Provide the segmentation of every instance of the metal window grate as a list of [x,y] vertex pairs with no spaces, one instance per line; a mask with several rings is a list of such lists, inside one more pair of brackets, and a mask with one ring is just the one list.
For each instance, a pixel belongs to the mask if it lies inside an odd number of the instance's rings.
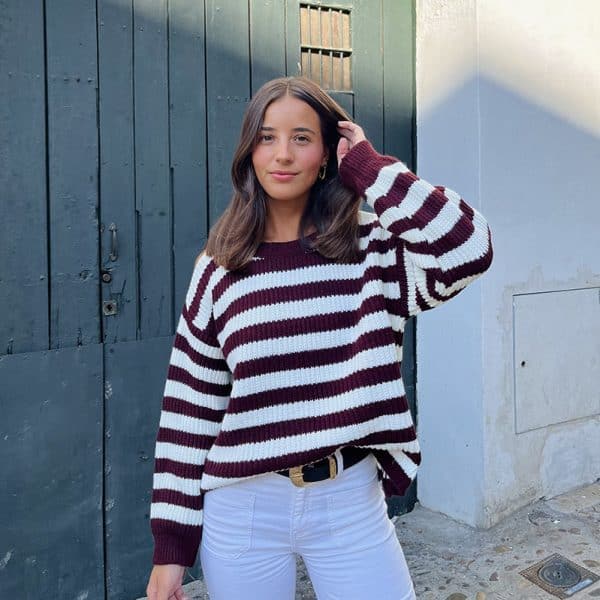
[[305,3],[300,3],[301,73],[329,90],[348,91],[352,90],[351,63],[352,48],[351,43],[350,10],[343,8]]

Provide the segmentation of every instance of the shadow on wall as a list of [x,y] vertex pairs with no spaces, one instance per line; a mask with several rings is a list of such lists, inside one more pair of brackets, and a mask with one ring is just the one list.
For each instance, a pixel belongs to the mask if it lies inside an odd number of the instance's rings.
[[[486,77],[470,77],[417,119],[418,173],[427,180],[454,188],[488,218],[492,231],[495,253],[492,269],[464,296],[419,320],[418,358],[419,378],[419,429],[424,458],[419,475],[419,498],[427,506],[473,525],[488,527],[516,509],[544,495],[550,496],[594,480],[600,470],[599,457],[591,445],[598,437],[598,417],[573,419],[517,434],[514,415],[518,409],[515,398],[513,295],[600,287],[600,237],[597,232],[600,221],[597,181],[600,158],[600,137]],[[574,390],[597,370],[597,352],[581,356],[581,349],[563,345],[571,338],[557,332],[572,318],[574,327],[596,326],[589,314],[576,308],[557,323],[547,323],[558,334],[554,342],[564,359],[557,359],[550,349],[533,360],[561,375]],[[589,400],[574,393],[560,399],[564,403],[572,403],[574,416]],[[556,400],[548,396],[546,405],[527,409],[546,412]],[[574,365],[563,357],[579,352]],[[450,498],[447,489],[459,489],[462,493]],[[566,462],[561,456],[579,456],[580,460]],[[443,396],[454,400],[448,403],[433,402]],[[439,377],[439,364],[443,365],[443,376]]]
[[[493,226],[494,240],[498,249],[492,269],[507,282],[527,281],[532,268],[541,268],[550,289],[576,283],[572,278],[580,270],[593,269],[600,244],[597,228],[600,218],[600,204],[597,200],[597,174],[600,161],[600,138],[551,113],[485,78],[469,80],[418,120],[418,173],[433,183],[441,182],[457,189],[468,202],[480,207]],[[589,279],[581,279],[579,286],[594,285]]]

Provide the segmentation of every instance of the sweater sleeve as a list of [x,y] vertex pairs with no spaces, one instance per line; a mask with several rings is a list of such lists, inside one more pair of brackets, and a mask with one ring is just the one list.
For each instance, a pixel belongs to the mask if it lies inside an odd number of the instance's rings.
[[376,213],[380,225],[389,233],[396,252],[396,265],[401,288],[401,313],[405,318],[434,307],[456,295],[471,282],[487,270],[491,263],[493,254],[490,231],[486,220],[479,212],[470,206],[455,192],[448,188],[432,185],[414,174],[399,159],[378,154],[367,140],[355,145],[341,162],[339,173],[343,184],[362,196]]
[[155,452],[155,465],[150,516],[154,545],[153,564],[177,564],[190,567],[194,564],[201,538],[203,498],[200,486],[205,458],[219,431],[231,389],[231,376],[216,338],[212,308],[211,280],[216,267],[209,257],[203,256],[196,264],[178,323],[166,379]]

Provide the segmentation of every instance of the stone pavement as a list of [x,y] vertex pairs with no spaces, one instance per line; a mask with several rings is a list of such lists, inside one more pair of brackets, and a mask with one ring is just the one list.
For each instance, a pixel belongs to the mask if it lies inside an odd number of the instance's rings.
[[[517,511],[489,530],[476,530],[417,505],[411,513],[393,519],[411,571],[418,600],[556,600],[557,596],[551,595],[523,577],[520,571],[556,553],[600,576],[600,481],[592,484],[549,500],[541,500]],[[298,560],[297,599],[312,600],[316,598],[301,560]],[[209,597],[201,580],[185,585],[186,592],[190,600],[203,600]],[[600,597],[600,580],[592,585],[570,596],[576,600],[587,600]]]

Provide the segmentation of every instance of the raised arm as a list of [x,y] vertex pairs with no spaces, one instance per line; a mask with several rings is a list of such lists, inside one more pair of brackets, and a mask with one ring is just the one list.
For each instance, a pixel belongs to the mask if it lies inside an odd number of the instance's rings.
[[360,128],[356,130],[347,129],[347,136],[342,139],[338,153],[340,164],[340,177],[345,185],[364,197],[377,215],[380,226],[390,233],[397,249],[397,267],[406,280],[404,316],[410,316],[433,307],[451,298],[489,268],[493,255],[490,231],[486,220],[479,212],[470,206],[455,192],[448,188],[432,185],[411,172],[404,163],[395,158],[378,154],[364,137]]

